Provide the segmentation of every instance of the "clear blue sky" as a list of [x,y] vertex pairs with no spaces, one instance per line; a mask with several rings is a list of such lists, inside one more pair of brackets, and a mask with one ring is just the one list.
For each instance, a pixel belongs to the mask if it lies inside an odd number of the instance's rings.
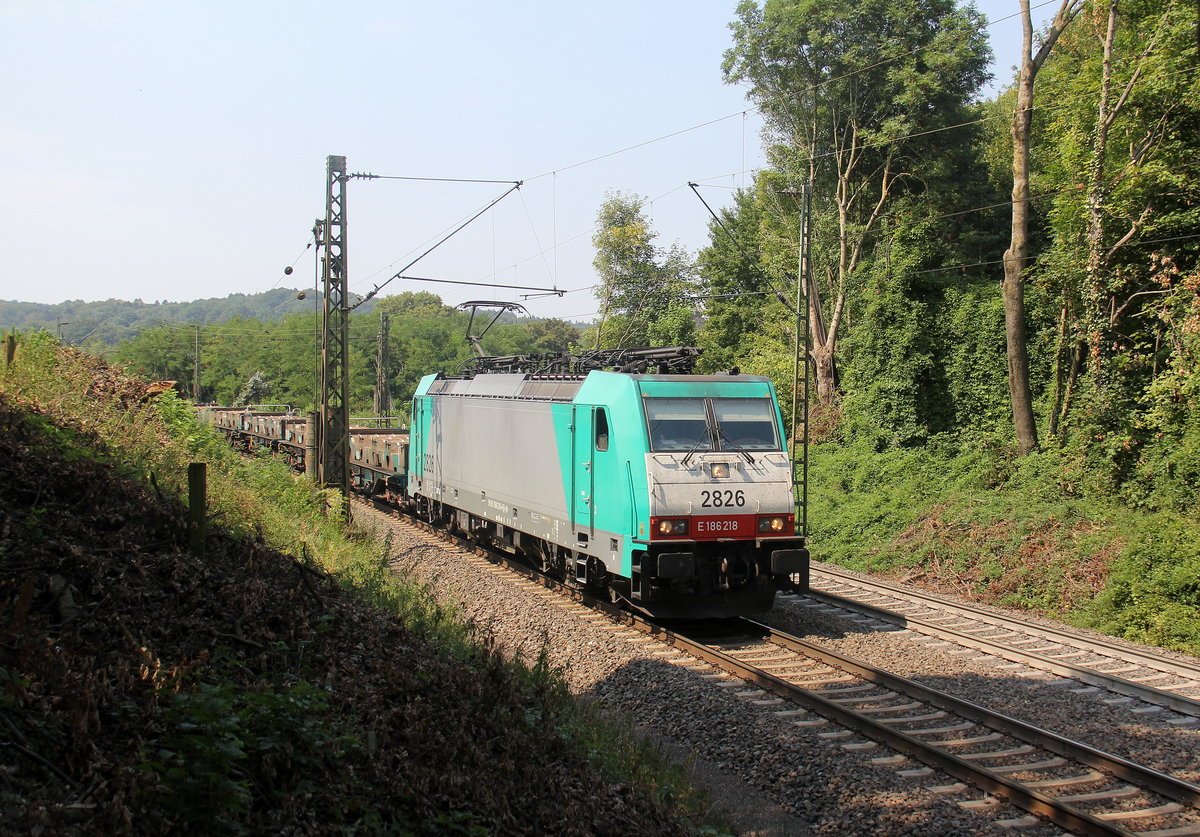
[[[620,0],[591,4],[515,0],[506,4],[352,0],[334,3],[127,0],[0,0],[0,69],[5,80],[4,117],[0,124],[0,298],[37,302],[115,298],[176,301],[313,285],[313,250],[304,251],[314,219],[324,214],[325,156],[346,155],[351,171],[397,176],[526,180],[522,189],[410,271],[415,275],[576,290],[593,285],[591,234],[597,209],[609,190],[647,197],[660,245],[677,241],[694,251],[705,243],[708,213],[685,184],[701,180],[707,201],[720,206],[761,162],[758,121],[739,89],[722,84],[720,65],[736,0]],[[501,185],[352,180],[347,187],[348,265],[352,292],[365,293],[505,189]],[[598,307],[587,290],[529,301],[526,307],[535,315],[590,319]],[[383,293],[430,290],[453,304],[470,298],[519,299],[517,291],[395,281]],[[989,27],[997,57],[996,81],[1006,83],[1019,53],[1020,26],[1015,18]],[[1016,13],[1018,0],[986,0],[977,5],[992,21]],[[581,165],[586,161],[668,135],[667,139]],[[1052,13],[1058,2],[1035,9],[1035,20]]]

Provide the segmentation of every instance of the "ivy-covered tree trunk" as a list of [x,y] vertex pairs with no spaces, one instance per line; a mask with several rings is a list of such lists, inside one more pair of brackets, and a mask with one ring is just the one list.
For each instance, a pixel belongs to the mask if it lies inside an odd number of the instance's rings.
[[1003,288],[1010,398],[1016,439],[1020,454],[1025,455],[1039,448],[1029,376],[1028,345],[1025,326],[1024,283],[1023,273],[1028,255],[1029,201],[1029,153],[1034,99],[1033,90],[1036,76],[1062,31],[1082,7],[1083,0],[1064,0],[1037,53],[1033,54],[1033,31],[1028,0],[1020,0],[1023,28],[1023,48],[1017,88],[1017,102],[1011,125],[1013,152],[1012,220],[1010,245],[1003,258],[1004,270]]
[[1093,150],[1089,168],[1089,181],[1086,205],[1088,220],[1087,240],[1088,244],[1087,272],[1090,286],[1096,288],[1102,285],[1101,274],[1105,260],[1103,251],[1105,182],[1104,178],[1108,141],[1108,132],[1113,120],[1109,98],[1112,79],[1112,61],[1117,19],[1118,0],[1109,0],[1107,32],[1103,44],[1103,55],[1095,134],[1093,140]]
[[837,398],[835,355],[833,349],[827,345],[825,346],[814,346],[811,353],[814,363],[814,371],[818,400],[824,405],[833,404]]

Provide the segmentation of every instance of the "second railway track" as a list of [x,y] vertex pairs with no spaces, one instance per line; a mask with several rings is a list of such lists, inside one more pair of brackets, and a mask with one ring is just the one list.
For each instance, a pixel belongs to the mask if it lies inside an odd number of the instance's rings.
[[[749,620],[740,620],[741,634],[703,639],[648,626],[649,631],[780,698],[807,707],[819,715],[971,785],[1004,798],[1027,811],[1082,834],[1137,834],[1153,837],[1200,834],[1200,787],[853,659]],[[1126,827],[1140,821],[1150,827]]]
[[1180,717],[1164,719],[1164,723],[1191,727],[1200,725],[1200,665],[1094,637],[1090,637],[934,595],[846,573],[824,564],[814,569],[810,602],[855,612],[1020,664],[1026,665],[1124,696],[1126,704],[1138,701],[1172,710]]

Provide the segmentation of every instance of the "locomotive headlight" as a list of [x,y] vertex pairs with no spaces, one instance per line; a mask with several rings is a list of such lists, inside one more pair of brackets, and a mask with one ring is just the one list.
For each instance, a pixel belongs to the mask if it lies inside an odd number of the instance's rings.
[[657,528],[660,535],[686,535],[688,532],[688,521],[685,519],[662,519],[658,521]]
[[729,465],[725,463],[712,463],[710,466],[710,473],[713,479],[724,479],[729,477]]
[[785,531],[787,521],[785,517],[779,516],[773,517],[759,517],[758,522],[757,531],[764,534],[781,533]]

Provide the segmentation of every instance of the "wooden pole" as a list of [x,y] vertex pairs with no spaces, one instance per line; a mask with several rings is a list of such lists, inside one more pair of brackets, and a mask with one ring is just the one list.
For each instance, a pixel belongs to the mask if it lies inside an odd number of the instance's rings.
[[189,502],[189,548],[196,555],[203,556],[205,551],[207,502],[206,497],[206,463],[200,462],[189,463],[188,470]]

